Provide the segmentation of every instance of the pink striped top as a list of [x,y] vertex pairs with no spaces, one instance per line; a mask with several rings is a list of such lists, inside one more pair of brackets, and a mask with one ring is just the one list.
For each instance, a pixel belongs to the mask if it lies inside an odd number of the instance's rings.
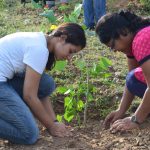
[[[131,56],[132,54],[137,61],[138,61],[139,65],[141,65],[145,62],[150,59],[150,26],[146,27],[139,31],[134,38],[133,42],[132,43],[132,52]],[[139,68],[136,68],[134,73],[136,78],[141,81],[141,82],[146,83],[146,81],[141,67],[137,67]]]

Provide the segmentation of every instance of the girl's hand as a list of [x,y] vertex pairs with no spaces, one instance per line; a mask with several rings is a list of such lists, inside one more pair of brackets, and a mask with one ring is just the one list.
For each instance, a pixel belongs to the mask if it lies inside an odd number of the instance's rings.
[[57,122],[53,122],[55,123],[49,128],[51,129],[48,129],[49,133],[53,136],[60,137],[70,136],[71,135],[70,130],[69,132],[66,128],[66,125],[62,123]]
[[131,117],[127,117],[123,119],[120,119],[114,122],[111,127],[110,130],[112,133],[115,133],[119,131],[126,131],[134,129],[139,127],[139,125],[138,124],[131,121]]
[[115,110],[117,111],[114,111],[107,115],[106,119],[105,117],[104,125],[107,130],[113,122],[114,123],[116,120],[123,118],[124,114],[122,114],[119,110]]

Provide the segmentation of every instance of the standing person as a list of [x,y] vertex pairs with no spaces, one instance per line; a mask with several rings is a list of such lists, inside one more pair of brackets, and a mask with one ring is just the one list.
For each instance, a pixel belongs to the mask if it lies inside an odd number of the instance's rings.
[[50,9],[51,8],[55,6],[55,0],[44,0],[44,3],[45,7]]
[[56,117],[49,99],[49,95],[54,91],[55,87],[55,83],[52,77],[44,73],[44,70],[51,70],[55,63],[55,60],[70,60],[73,54],[78,52],[86,46],[86,40],[84,30],[78,24],[72,23],[68,23],[61,25],[50,35],[46,35],[41,32],[20,32],[8,35],[0,39],[0,105],[0,138],[9,140],[14,143],[21,144],[32,144],[36,142],[39,134],[39,130],[35,121],[33,115],[46,127],[48,131],[52,136],[56,136],[61,137],[67,136],[68,132],[64,124],[57,122]]
[[60,0],[61,4],[64,5],[68,4],[68,0]]
[[102,17],[106,12],[106,0],[83,0],[84,17],[84,23],[87,27],[89,29],[94,29],[95,27],[95,25],[100,17]]
[[[110,47],[112,51],[116,52],[117,51],[124,53],[127,57],[128,65],[129,72],[126,79],[126,83],[123,95],[118,109],[107,116],[105,120],[105,126],[112,124],[111,129],[114,132],[128,130],[138,127],[147,117],[150,112],[150,68],[149,70],[150,64],[150,19],[145,19],[132,13],[128,11],[122,11],[120,12],[106,15],[99,20],[96,27],[96,32],[99,37],[100,41]],[[122,119],[125,113],[128,109],[135,96],[142,98],[141,103],[135,113],[131,117],[127,117]]]

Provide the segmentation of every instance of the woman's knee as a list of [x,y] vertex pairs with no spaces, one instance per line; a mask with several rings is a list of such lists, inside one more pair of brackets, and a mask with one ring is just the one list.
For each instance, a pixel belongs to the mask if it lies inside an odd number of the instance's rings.
[[134,77],[134,70],[133,70],[129,72],[126,77],[126,83],[128,86],[132,86],[130,85],[133,81]]
[[27,121],[25,122],[23,122],[18,126],[13,131],[14,134],[10,136],[9,134],[7,138],[5,137],[7,139],[13,143],[18,144],[30,145],[36,143],[37,139],[38,141],[39,134],[39,130],[36,124],[35,123],[31,123]]
[[134,72],[134,70],[133,70],[129,72],[126,78],[126,85],[128,89],[132,94],[141,98],[142,98],[144,94],[147,87],[148,86],[137,79],[136,78]]
[[50,95],[55,89],[55,83],[54,79],[50,76],[46,74],[43,74],[40,81],[39,89],[38,94],[39,98],[42,98]]
[[30,145],[36,143],[37,139],[38,141],[39,134],[39,130],[37,126],[32,127],[28,126],[23,134],[24,139],[22,140],[22,144]]
[[28,144],[26,145],[33,144],[38,140],[39,134],[39,129],[34,117],[30,111],[31,110],[24,110],[26,111],[22,111],[22,113],[23,115],[18,117],[18,122],[16,126],[18,129],[19,131],[20,129],[21,138],[23,143],[21,144]]

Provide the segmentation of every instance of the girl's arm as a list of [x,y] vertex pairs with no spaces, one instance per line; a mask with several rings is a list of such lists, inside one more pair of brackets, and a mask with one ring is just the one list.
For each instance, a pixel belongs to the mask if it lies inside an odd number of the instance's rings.
[[[146,118],[150,112],[150,70],[149,68],[150,64],[150,60],[149,60],[147,61],[141,66],[146,79],[148,88],[147,89],[145,93],[142,101],[135,113],[133,117],[126,117],[125,119],[121,119],[113,123],[113,125],[112,125],[110,130],[114,133],[118,131],[130,130],[136,128],[140,126],[138,124],[143,122]],[[134,121],[133,119],[134,116]]]
[[[121,111],[123,115],[128,109],[132,102],[134,98],[134,95],[131,94],[129,90],[128,90],[126,86],[125,87],[124,92],[122,97],[120,105],[118,109],[119,111],[120,109],[120,113]],[[130,71],[138,67],[139,66],[137,61],[133,58],[128,58],[128,70]]]
[[142,123],[146,118],[150,112],[150,68],[149,70],[150,66],[150,60],[149,60],[145,62],[141,67],[145,76],[146,82],[147,80],[147,85],[148,87],[144,95],[143,99],[136,112],[135,113],[135,114],[137,118],[138,122]]
[[[130,106],[134,98],[134,95],[131,93],[130,92],[127,88],[126,85],[123,93],[123,96],[122,96],[120,104],[118,108],[115,112],[112,112],[108,115],[107,116],[104,123],[106,128],[108,126],[112,123],[117,120],[122,118]],[[134,59],[132,59],[128,58],[128,65],[129,71],[133,70],[134,69],[138,66],[137,61]]]
[[27,103],[33,113],[37,118],[45,127],[49,129],[54,123],[52,118],[50,118],[47,112],[44,108],[42,104],[37,95],[38,93],[39,84],[41,76],[41,75],[32,69],[31,67],[27,66],[26,68],[26,72],[24,84],[23,94],[25,102]]
[[134,98],[134,95],[131,93],[130,92],[127,88],[126,85],[124,91],[121,101],[121,102],[118,109],[119,111],[122,115],[126,113],[126,112],[130,106]]

